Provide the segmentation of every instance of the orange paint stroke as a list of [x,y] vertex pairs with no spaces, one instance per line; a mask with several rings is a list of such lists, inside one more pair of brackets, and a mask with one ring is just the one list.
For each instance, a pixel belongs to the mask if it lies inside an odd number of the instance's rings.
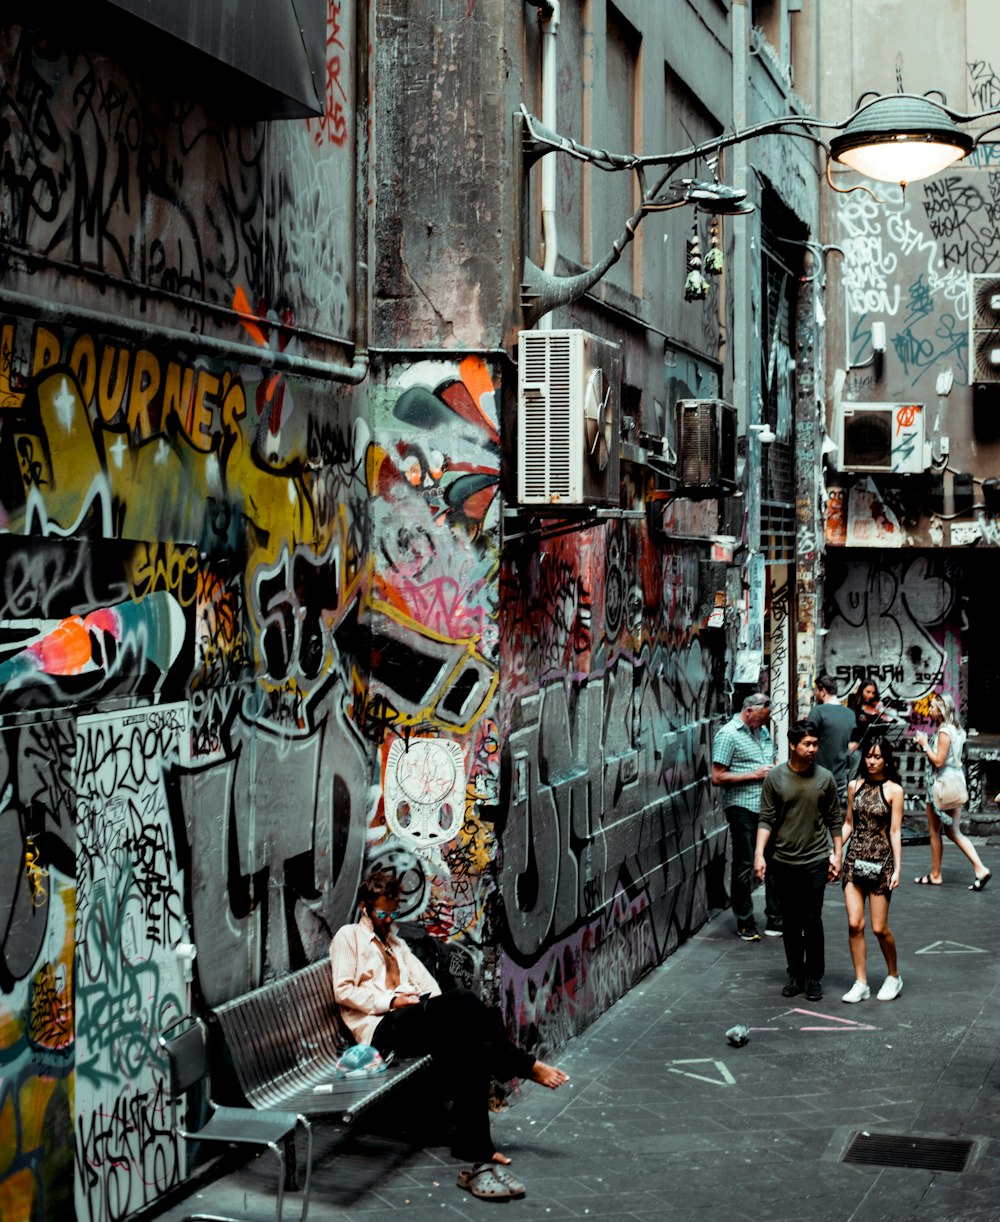
[[240,316],[240,322],[243,327],[259,346],[266,348],[268,344],[267,338],[256,320],[256,316],[250,305],[242,286],[238,286],[233,296],[233,308]]
[[494,423],[483,410],[481,404],[484,396],[494,394],[493,382],[485,361],[479,356],[469,355],[462,360],[459,366],[461,379],[467,388],[478,411],[486,425],[494,441],[499,442],[499,437]]
[[77,675],[92,661],[92,648],[89,634],[82,618],[77,616],[62,620],[55,629],[40,641],[28,647],[25,652],[32,656],[41,671],[51,675]]

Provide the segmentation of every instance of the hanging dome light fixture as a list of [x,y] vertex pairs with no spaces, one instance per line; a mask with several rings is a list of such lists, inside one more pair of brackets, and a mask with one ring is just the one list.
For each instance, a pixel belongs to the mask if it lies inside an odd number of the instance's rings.
[[905,184],[921,180],[941,171],[967,155],[975,146],[975,135],[959,128],[944,102],[933,101],[930,96],[897,93],[873,97],[872,101],[863,104],[865,95],[841,132],[830,141],[830,153],[832,158],[873,180]]

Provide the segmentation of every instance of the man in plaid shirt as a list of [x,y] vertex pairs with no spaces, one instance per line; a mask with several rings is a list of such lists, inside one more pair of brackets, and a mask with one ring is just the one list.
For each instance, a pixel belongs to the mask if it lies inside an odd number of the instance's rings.
[[[724,808],[731,835],[731,860],[730,897],[737,925],[737,935],[747,941],[760,941],[760,936],[753,915],[752,892],[754,879],[753,860],[763,783],[775,760],[774,744],[765,725],[770,716],[770,697],[760,692],[747,696],[740,711],[716,735],[713,747],[712,784],[725,788]],[[765,932],[771,936],[781,936],[781,916],[769,879],[765,875]]]

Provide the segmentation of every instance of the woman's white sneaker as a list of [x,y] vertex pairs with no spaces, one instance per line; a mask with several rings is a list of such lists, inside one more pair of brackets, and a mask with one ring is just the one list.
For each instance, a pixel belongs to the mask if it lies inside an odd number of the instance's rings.
[[846,1003],[857,1003],[870,998],[870,989],[868,985],[865,981],[855,980],[850,990],[842,996],[842,1001]]
[[902,990],[903,986],[903,982],[901,976],[886,976],[886,978],[884,982],[877,994],[878,1001],[889,1001],[898,997]]

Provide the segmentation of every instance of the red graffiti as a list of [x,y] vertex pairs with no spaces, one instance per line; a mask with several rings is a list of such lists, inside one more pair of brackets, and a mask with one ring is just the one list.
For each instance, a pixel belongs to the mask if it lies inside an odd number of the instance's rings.
[[904,429],[912,427],[920,410],[919,406],[915,405],[902,405],[896,413],[897,435]]

